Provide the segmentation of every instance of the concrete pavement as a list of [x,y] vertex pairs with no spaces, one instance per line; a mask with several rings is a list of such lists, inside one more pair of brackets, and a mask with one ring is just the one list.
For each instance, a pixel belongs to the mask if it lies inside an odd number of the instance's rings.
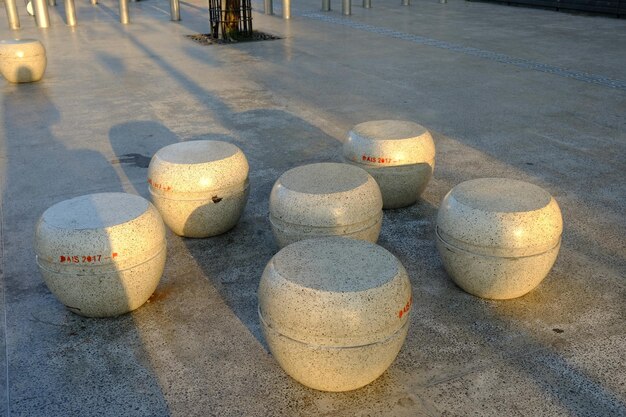
[[[62,4],[51,10],[51,28],[40,31],[20,7],[22,30],[13,32],[1,21],[0,37],[36,37],[47,47],[49,63],[45,78],[37,84],[13,85],[1,80],[0,130],[1,226],[0,416],[464,416],[541,415],[626,416],[626,76],[626,20],[449,0],[447,4],[420,0],[405,8],[397,1],[376,2],[368,11],[354,4],[352,17],[342,18],[338,1],[330,13],[321,13],[318,0],[294,1],[291,20],[254,13],[254,28],[280,36],[281,40],[223,46],[201,46],[183,35],[209,32],[205,2],[181,2],[181,22],[169,22],[169,4],[162,0],[130,3],[131,25],[119,25],[116,2],[105,0],[95,7],[82,0],[77,6],[78,27],[64,27]],[[285,170],[304,163],[339,160],[342,139],[350,127],[362,121],[388,118],[412,120],[434,131],[438,155],[434,177],[417,206],[385,212],[380,244],[400,258],[412,278],[414,301],[409,336],[395,363],[380,379],[358,391],[330,394],[307,389],[286,376],[268,352],[258,324],[256,290],[265,264],[277,250],[268,222],[268,195],[275,180]],[[85,319],[68,312],[50,294],[37,271],[32,245],[34,223],[46,208],[59,201],[90,192],[124,191],[147,196],[146,162],[161,147],[181,140],[222,139],[241,147],[251,163],[251,198],[238,227],[212,239],[184,239],[168,234],[168,260],[162,282],[149,303],[130,314],[111,319]],[[562,251],[551,273],[536,290],[519,299],[497,302],[478,299],[463,292],[445,274],[434,245],[434,221],[440,201],[450,188],[466,179],[499,175],[529,181],[551,191],[561,206],[565,224]],[[262,1],[252,4],[262,12]]]

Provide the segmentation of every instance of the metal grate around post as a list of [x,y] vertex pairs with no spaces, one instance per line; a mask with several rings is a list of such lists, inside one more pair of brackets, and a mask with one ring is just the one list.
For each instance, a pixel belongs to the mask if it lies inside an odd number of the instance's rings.
[[[232,39],[232,33],[236,28],[236,37],[245,38],[250,38],[253,33],[251,0],[233,0],[232,2],[228,0],[209,0],[209,11],[211,36],[215,39],[230,40],[238,40]],[[234,3],[234,7],[228,7]]]

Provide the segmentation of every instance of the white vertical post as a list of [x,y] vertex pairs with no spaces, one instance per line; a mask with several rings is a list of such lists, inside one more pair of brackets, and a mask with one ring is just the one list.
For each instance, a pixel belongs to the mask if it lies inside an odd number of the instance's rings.
[[33,4],[36,22],[39,28],[48,28],[50,25],[50,21],[49,17],[48,6],[45,0],[33,0]]
[[66,0],[64,1],[66,16],[66,24],[69,26],[76,26],[76,18],[75,5],[74,0]]
[[180,7],[179,0],[170,0],[170,4],[171,20],[174,21],[180,21]]
[[119,2],[120,22],[123,24],[127,24],[131,21],[129,21],[129,17],[128,0],[119,0]]
[[290,19],[291,17],[291,8],[290,3],[291,5],[291,0],[283,0],[283,18],[286,19]]
[[20,28],[20,22],[16,2],[15,0],[4,0],[8,22],[9,28],[15,30]]
[[347,16],[350,15],[351,15],[351,0],[342,0],[342,14]]

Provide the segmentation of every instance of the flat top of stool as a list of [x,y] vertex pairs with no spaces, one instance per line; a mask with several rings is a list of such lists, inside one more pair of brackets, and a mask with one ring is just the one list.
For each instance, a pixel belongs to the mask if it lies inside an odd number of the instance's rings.
[[166,146],[157,152],[158,157],[163,161],[174,164],[200,164],[223,160],[231,157],[242,151],[238,147],[228,142],[208,140],[199,140],[197,141],[190,141],[177,143]]
[[107,228],[128,222],[144,214],[148,208],[149,202],[140,196],[124,193],[100,193],[81,196],[60,202],[47,209],[42,216],[42,220],[49,225],[61,229],[67,229],[78,230]]
[[349,191],[368,183],[369,174],[362,169],[348,164],[332,163],[316,163],[297,167],[287,171],[279,177],[279,182],[285,187],[293,191],[308,194],[329,194]]
[[0,44],[7,45],[16,45],[23,44],[36,43],[40,43],[40,41],[36,39],[33,39],[28,38],[24,39],[18,39],[0,40]]
[[383,248],[370,242],[340,237],[327,237],[299,241],[284,248],[274,256],[273,261],[277,272],[286,279],[301,286],[318,290],[334,292],[357,292],[381,286],[390,281],[398,274],[398,267],[399,261],[389,252]]
[[424,127],[414,122],[397,120],[379,120],[377,121],[370,121],[358,124],[352,129],[352,133],[364,138],[372,140],[402,140],[419,137],[429,132]]
[[28,59],[45,56],[45,49],[41,42],[35,39],[13,39],[11,40],[0,40],[0,57],[15,59]]
[[466,206],[483,211],[508,213],[536,211],[545,207],[550,203],[552,197],[547,191],[533,184],[521,181],[503,178],[483,178],[466,181],[456,186],[450,192],[452,197],[460,203]]

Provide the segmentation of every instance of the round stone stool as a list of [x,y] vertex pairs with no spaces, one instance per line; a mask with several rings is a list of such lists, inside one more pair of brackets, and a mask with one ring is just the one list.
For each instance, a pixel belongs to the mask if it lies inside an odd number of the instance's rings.
[[319,163],[294,168],[284,173],[274,184],[270,197],[270,221],[277,243],[281,247],[300,240],[309,238],[335,235],[376,242],[382,225],[382,200],[379,188],[375,181],[366,171],[351,165],[335,163]]
[[323,391],[346,391],[359,388],[375,380],[391,365],[400,350],[407,334],[412,297],[411,285],[406,271],[397,258],[380,246],[364,241],[334,237],[326,237],[300,241],[286,247],[277,253],[269,262],[262,276],[258,292],[260,321],[265,338],[273,355],[287,374],[306,386]]
[[36,82],[41,79],[45,71],[47,63],[46,54],[44,47],[39,40],[32,39],[24,39],[20,40],[4,40],[0,41],[0,72],[9,82],[16,83]]
[[219,235],[233,228],[241,217],[247,201],[249,190],[248,174],[249,170],[247,159],[241,150],[236,146],[226,142],[205,140],[176,143],[160,149],[151,160],[148,172],[149,189],[154,203],[162,215],[165,222],[176,235],[198,238]]
[[442,201],[437,218],[436,236],[437,246],[445,268],[456,284],[469,293],[480,297],[492,299],[507,299],[519,297],[534,289],[546,276],[552,267],[559,252],[562,230],[562,218],[558,204],[552,196],[540,187],[525,182],[507,179],[485,178],[463,182],[452,189]]
[[164,268],[166,256],[165,228],[157,210],[150,202],[139,196],[122,193],[102,193],[82,196],[55,204],[44,212],[36,226],[35,237],[36,259],[44,280],[50,290],[69,310],[80,315],[92,317],[116,316],[133,310],[145,303],[157,287]]
[[432,176],[435,164],[435,146],[431,135],[425,128],[418,124],[406,121],[387,120],[364,122],[357,125],[349,132],[343,148],[344,161],[361,167],[374,177],[380,187],[383,199],[383,209],[401,208],[415,203],[426,187]]

